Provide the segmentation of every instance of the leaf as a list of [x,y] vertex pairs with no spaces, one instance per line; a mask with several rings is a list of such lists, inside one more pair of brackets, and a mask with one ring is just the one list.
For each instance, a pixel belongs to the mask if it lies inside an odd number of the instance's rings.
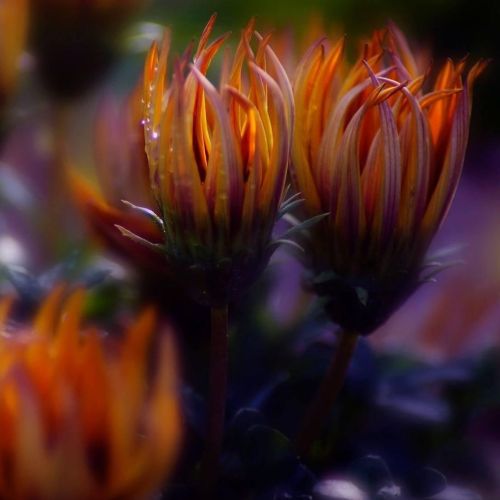
[[165,249],[164,245],[158,243],[154,243],[139,236],[127,229],[120,225],[115,224],[115,226],[121,233],[124,236],[139,244],[143,245],[152,250],[159,253],[164,253]]
[[303,247],[295,241],[288,239],[279,238],[270,242],[268,246],[269,249],[274,252],[280,245],[287,245],[303,253],[305,253],[305,251]]
[[362,305],[366,307],[368,303],[369,298],[369,294],[367,290],[365,288],[361,287],[354,287],[355,291],[359,301]]
[[262,413],[253,408],[240,408],[235,415],[229,424],[227,434],[227,439],[230,445],[235,445],[242,442],[245,437],[245,433],[252,427],[256,425],[265,425],[265,419]]
[[314,489],[314,500],[369,500],[368,494],[351,481],[344,479],[330,479],[319,482]]
[[301,198],[301,193],[296,193],[282,203],[279,209],[278,214],[278,218],[280,218],[286,214],[288,212],[292,210],[296,207],[302,204],[305,200],[304,198]]
[[400,418],[406,418],[416,422],[432,424],[442,424],[448,421],[450,417],[450,408],[446,403],[434,397],[426,397],[415,395],[401,395],[390,394],[377,397],[377,403],[381,408],[392,411],[399,414]]
[[7,267],[5,270],[6,272],[6,276],[9,281],[14,287],[18,293],[22,301],[25,301],[31,304],[36,304],[44,297],[44,290],[37,278],[24,269],[20,268],[11,268]]
[[291,473],[298,462],[298,458],[290,440],[283,434],[277,430],[265,425],[253,425],[245,434],[245,439],[242,451],[242,461],[252,476],[256,475],[265,478],[266,476],[274,481],[280,477],[285,477]]
[[390,487],[394,485],[394,482],[388,466],[384,460],[379,455],[368,455],[356,461],[353,466],[354,476],[359,484],[360,483],[372,491],[379,491],[385,487]]
[[255,408],[259,408],[263,406],[266,402],[272,395],[276,388],[289,379],[289,375],[283,372],[279,373],[268,382],[264,386],[263,388],[259,390],[252,400],[251,407]]
[[433,278],[445,270],[452,267],[465,264],[464,260],[457,259],[452,261],[446,262],[431,262],[422,268],[420,269],[431,269],[431,271],[419,278],[419,282],[433,282],[436,280]]
[[482,500],[482,497],[478,494],[469,490],[454,486],[448,486],[445,490],[436,495],[430,497],[426,500]]
[[86,288],[91,288],[97,286],[101,284],[111,275],[111,271],[108,269],[91,269],[85,273],[80,279],[81,284]]
[[316,275],[312,278],[311,283],[314,285],[320,285],[332,282],[337,280],[338,276],[335,272],[331,271],[322,271],[322,272]]
[[305,200],[301,198],[282,206],[278,212],[278,216],[277,217],[278,219],[283,217],[284,216],[289,212],[293,210],[297,207],[301,205]]
[[138,206],[126,200],[121,200],[123,204],[147,217],[151,220],[163,231],[165,229],[163,220],[152,210],[148,208]]
[[395,484],[390,485],[382,487],[377,493],[376,499],[379,500],[389,500],[401,498],[401,488]]
[[292,235],[296,234],[296,233],[304,231],[311,228],[329,215],[329,213],[322,213],[305,220],[294,226],[286,231],[280,238],[288,238]]
[[78,252],[72,252],[64,261],[52,267],[43,273],[38,278],[38,282],[44,289],[48,291],[54,287],[58,283],[62,281],[69,281],[71,275],[77,266]]
[[431,497],[445,491],[447,487],[447,481],[445,476],[440,472],[433,468],[427,467],[414,474],[410,481],[409,488],[410,492],[415,496],[421,498]]
[[462,243],[456,243],[458,244],[451,245],[440,249],[436,251],[430,255],[426,258],[425,262],[432,261],[440,261],[445,258],[450,257],[454,257],[458,254],[462,252],[469,245]]

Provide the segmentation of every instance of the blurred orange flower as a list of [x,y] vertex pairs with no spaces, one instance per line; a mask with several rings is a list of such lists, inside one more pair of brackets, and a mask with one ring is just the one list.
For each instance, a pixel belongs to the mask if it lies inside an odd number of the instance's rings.
[[92,328],[83,329],[80,324],[84,299],[83,291],[73,292],[66,301],[62,300],[63,288],[57,288],[45,301],[31,326],[23,327],[7,322],[11,300],[5,298],[0,304],[0,421],[2,432],[0,439],[0,494],[1,498],[80,499],[142,498],[160,488],[177,455],[180,436],[180,418],[176,387],[175,362],[170,338],[166,335],[160,339],[155,374],[151,375],[148,362],[155,316],[152,310],[147,310],[124,332],[124,336],[115,342]]
[[314,286],[328,301],[327,308],[334,320],[344,327],[363,333],[372,332],[417,285],[419,280],[428,278],[433,269],[421,276],[424,255],[431,240],[447,213],[460,177],[467,143],[473,83],[485,66],[484,62],[477,63],[466,73],[466,60],[455,63],[449,59],[440,70],[433,85],[427,83],[427,68],[421,68],[402,33],[394,25],[385,30],[376,32],[352,67],[344,59],[344,39],[331,46],[328,41],[320,40],[309,49],[297,69],[294,88],[297,116],[293,147],[293,176],[296,187],[304,196],[306,213],[310,216],[326,212],[329,216],[312,230],[313,238],[308,247],[309,264],[316,274]]
[[120,106],[111,98],[107,98],[99,109],[96,123],[94,141],[94,150],[99,189],[87,180],[84,175],[75,168],[70,169],[69,179],[73,198],[86,221],[91,232],[101,244],[140,270],[169,274],[165,259],[155,251],[123,238],[114,225],[125,225],[142,238],[157,243],[162,243],[163,234],[157,225],[126,207],[122,200],[126,199],[138,205],[152,205],[149,183],[149,173],[146,155],[144,149],[144,136],[142,120],[141,86],[138,86]]
[[15,87],[17,79],[19,58],[24,48],[27,33],[28,15],[28,0],[0,0],[0,107],[4,103]]
[[[160,47],[154,44],[147,58],[144,77],[145,132],[151,187],[157,213],[150,216],[163,229],[165,245],[156,247],[164,253],[169,264],[179,274],[198,300],[208,303],[225,303],[258,276],[276,247],[271,241],[271,235],[283,195],[292,133],[293,107],[291,88],[286,73],[268,44],[270,38],[257,36],[255,53],[251,46],[254,36],[252,23],[245,29],[231,64],[227,59],[223,65],[218,90],[205,76],[213,59],[227,36],[222,36],[209,45],[208,41],[214,21],[213,17],[203,33],[192,65],[188,66],[187,54],[175,63],[171,80],[167,76],[167,66],[170,43],[168,33]],[[127,223],[123,233],[133,238],[132,230]]]

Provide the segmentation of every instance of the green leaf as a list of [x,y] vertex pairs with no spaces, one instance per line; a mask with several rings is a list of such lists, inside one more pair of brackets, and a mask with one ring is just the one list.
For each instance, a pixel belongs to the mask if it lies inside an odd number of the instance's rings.
[[115,227],[120,231],[122,235],[128,238],[137,243],[147,247],[154,251],[160,253],[164,253],[165,249],[164,245],[158,243],[154,243],[141,237],[130,231],[122,226],[115,224]]
[[141,207],[134,204],[126,200],[121,200],[123,204],[132,209],[137,211],[151,220],[157,225],[159,226],[163,232],[165,228],[163,220],[152,210],[146,207]]

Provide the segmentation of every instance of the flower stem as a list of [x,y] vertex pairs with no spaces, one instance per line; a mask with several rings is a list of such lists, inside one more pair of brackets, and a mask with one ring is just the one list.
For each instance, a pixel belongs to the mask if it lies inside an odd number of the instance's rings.
[[[51,123],[52,131],[53,150],[52,152],[51,177],[47,195],[49,201],[45,212],[44,229],[48,241],[50,246],[49,250],[56,256],[60,252],[64,239],[65,227],[67,230],[68,220],[66,213],[69,202],[67,195],[65,176],[68,159],[68,148],[67,139],[69,119],[69,108],[67,104],[55,103],[52,112],[52,119]],[[53,223],[57,220],[57,224]]]
[[211,308],[211,330],[209,396],[206,446],[201,468],[201,483],[203,491],[206,497],[210,497],[217,481],[218,467],[224,432],[224,428],[227,382],[228,354],[228,305]]
[[297,438],[297,449],[302,456],[307,455],[312,444],[318,436],[326,422],[337,398],[343,386],[351,360],[356,348],[359,335],[354,332],[343,330],[341,333],[329,367],[323,380],[307,410]]

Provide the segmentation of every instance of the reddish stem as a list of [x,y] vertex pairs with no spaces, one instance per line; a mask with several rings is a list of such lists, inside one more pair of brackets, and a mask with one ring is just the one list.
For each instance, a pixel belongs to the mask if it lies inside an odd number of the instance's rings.
[[210,368],[208,418],[206,446],[201,468],[201,483],[204,497],[211,497],[217,481],[218,468],[224,433],[225,409],[226,403],[228,360],[228,305],[220,307],[212,307],[211,312],[211,333],[210,356]]
[[312,444],[316,440],[325,424],[337,398],[344,384],[345,378],[347,374],[351,359],[355,351],[359,335],[353,332],[347,331],[342,331],[331,362],[323,380],[307,410],[299,433],[297,439],[297,449],[302,456],[307,455]]

